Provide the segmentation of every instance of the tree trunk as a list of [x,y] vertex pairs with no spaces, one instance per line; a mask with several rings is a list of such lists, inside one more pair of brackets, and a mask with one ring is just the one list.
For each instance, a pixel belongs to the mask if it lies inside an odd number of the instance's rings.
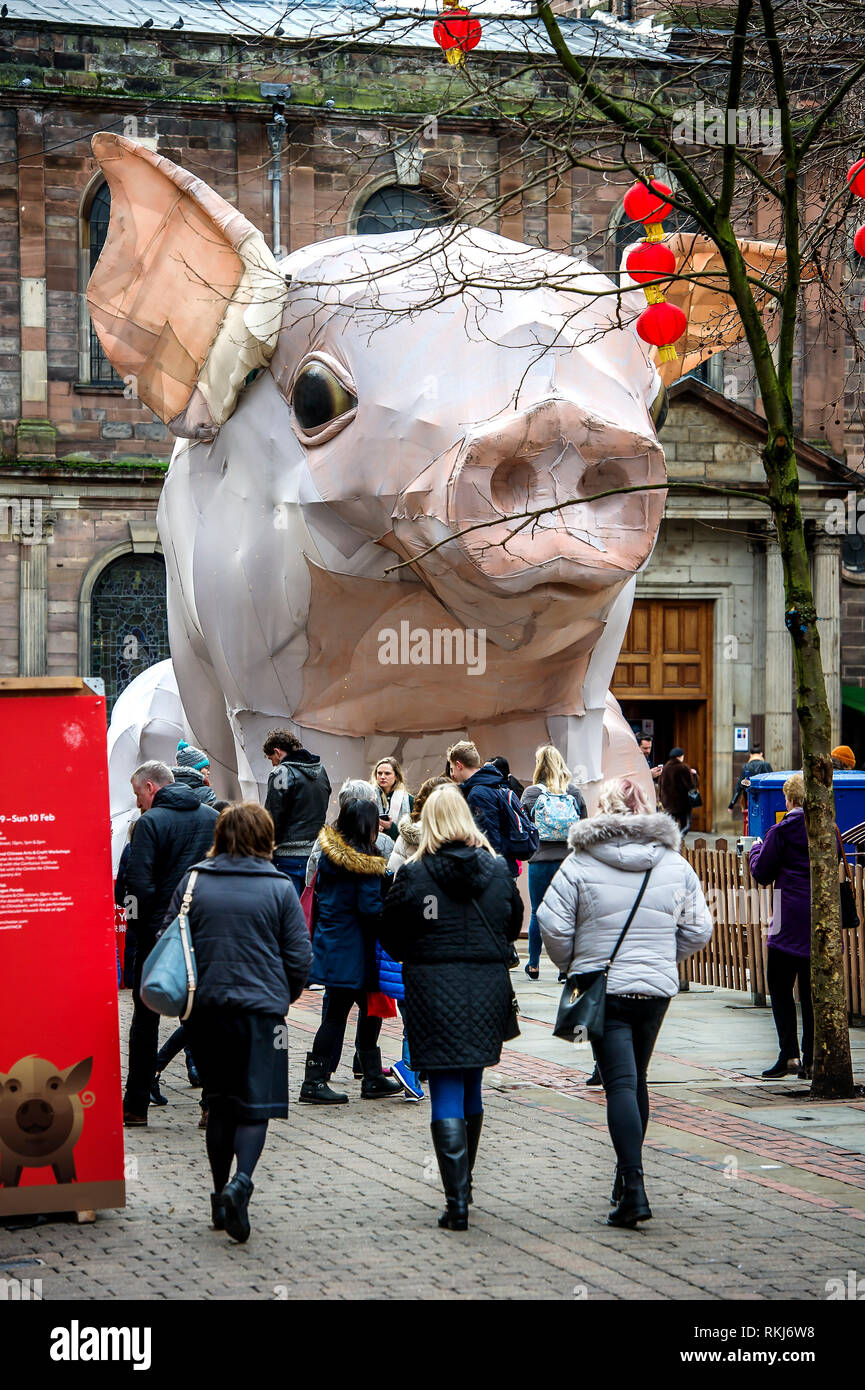
[[811,890],[811,975],[815,1025],[812,1095],[818,1098],[850,1098],[854,1093],[843,968],[834,795],[832,790],[831,725],[820,651],[820,642],[799,498],[795,452],[790,435],[771,436],[763,453],[767,476],[778,505],[774,517],[783,561],[787,624],[792,638],[805,791],[805,816],[809,847]]

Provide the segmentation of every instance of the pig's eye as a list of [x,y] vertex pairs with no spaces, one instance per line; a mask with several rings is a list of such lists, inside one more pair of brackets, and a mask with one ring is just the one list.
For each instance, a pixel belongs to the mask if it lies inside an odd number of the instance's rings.
[[301,369],[294,383],[291,402],[296,419],[302,430],[312,433],[356,408],[358,401],[330,369],[322,363],[313,361]]
[[10,1080],[7,1084],[7,1088],[10,1093],[13,1094],[17,1093],[20,1089],[19,1083],[15,1080]]
[[60,1082],[58,1078],[52,1078],[47,1082],[48,1089],[52,1091],[56,1091],[60,1089]]
[[660,388],[648,410],[655,427],[656,433],[660,433],[666,420],[669,407],[668,395],[665,385],[661,383]]

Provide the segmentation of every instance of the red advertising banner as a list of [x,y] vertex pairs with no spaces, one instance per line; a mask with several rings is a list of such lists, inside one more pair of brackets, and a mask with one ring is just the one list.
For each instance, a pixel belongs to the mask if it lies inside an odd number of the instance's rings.
[[0,1215],[125,1206],[114,908],[111,866],[105,701],[78,679],[1,679],[0,684],[0,742],[4,751],[0,796]]

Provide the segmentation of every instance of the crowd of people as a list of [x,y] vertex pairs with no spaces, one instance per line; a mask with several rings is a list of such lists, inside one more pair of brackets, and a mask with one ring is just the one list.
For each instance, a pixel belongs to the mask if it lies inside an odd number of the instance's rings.
[[[358,1011],[351,1066],[363,1100],[430,1101],[430,1129],[446,1202],[439,1226],[465,1231],[483,1125],[483,1074],[520,1029],[511,976],[525,908],[516,881],[526,865],[530,914],[526,975],[539,979],[542,945],[570,988],[579,991],[606,968],[607,1011],[602,1036],[593,1043],[596,1085],[603,1086],[616,1164],[608,1223],[629,1228],[651,1217],[642,1171],[642,1146],[649,1115],[647,1069],[670,999],[678,990],[678,963],[710,940],[712,921],[698,879],[679,851],[687,808],[677,815],[676,789],[694,786],[681,749],[674,750],[659,777],[665,810],[630,777],[604,783],[594,816],[559,751],[550,744],[537,749],[531,785],[523,787],[502,757],[483,760],[475,744],[464,739],[448,747],[443,771],[410,793],[397,758],[381,758],[365,779],[348,779],[338,791],[336,816],[328,823],[331,783],[322,762],[289,729],[270,732],[262,749],[272,765],[263,804],[218,802],[211,793],[207,755],[184,742],[174,766],[148,761],[131,779],[140,812],[118,871],[116,894],[128,907],[133,1010],[123,1111],[126,1126],[147,1126],[149,1106],[164,1104],[160,1074],[184,1048],[189,1081],[201,1087],[201,1114],[212,1177],[212,1227],[246,1241],[254,1176],[270,1120],[288,1117],[287,1015],[289,1006],[307,986],[321,992],[321,1020],[307,1057],[298,1099],[307,1105],[346,1105],[350,1095],[330,1084],[341,1060],[352,1009]],[[158,1051],[159,1019],[140,997],[148,953],[184,904],[199,971],[191,1015]],[[785,1069],[798,1054],[793,982],[805,985],[800,932],[780,941],[770,971],[779,993],[776,1017]],[[382,1018],[400,1015],[403,1028],[401,1057],[386,1068],[379,1045]],[[777,870],[777,855],[768,838],[752,869],[763,883]]]

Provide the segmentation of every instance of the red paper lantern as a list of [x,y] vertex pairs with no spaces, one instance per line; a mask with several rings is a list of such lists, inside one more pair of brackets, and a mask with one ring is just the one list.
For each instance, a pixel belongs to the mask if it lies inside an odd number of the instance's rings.
[[854,239],[854,249],[860,256],[865,257],[865,225],[857,229]]
[[673,192],[670,187],[653,179],[647,188],[643,183],[637,183],[631,187],[625,195],[623,202],[625,214],[632,220],[649,224],[659,223],[672,212],[672,205],[664,200]]
[[629,252],[626,261],[626,268],[632,279],[641,284],[658,279],[665,275],[674,273],[676,268],[676,259],[674,253],[666,244],[643,241]]
[[436,20],[433,30],[433,37],[438,46],[444,51],[446,59],[449,63],[455,65],[464,63],[466,53],[476,47],[481,38],[482,28],[480,22],[470,14],[468,9],[454,5],[447,8]]
[[642,340],[659,348],[659,360],[663,362],[675,360],[678,355],[672,345],[683,335],[687,327],[687,319],[685,313],[678,307],[666,301],[650,304],[637,320],[635,329]]
[[865,198],[865,158],[859,160],[850,167],[847,174],[847,182],[850,190],[856,197]]

